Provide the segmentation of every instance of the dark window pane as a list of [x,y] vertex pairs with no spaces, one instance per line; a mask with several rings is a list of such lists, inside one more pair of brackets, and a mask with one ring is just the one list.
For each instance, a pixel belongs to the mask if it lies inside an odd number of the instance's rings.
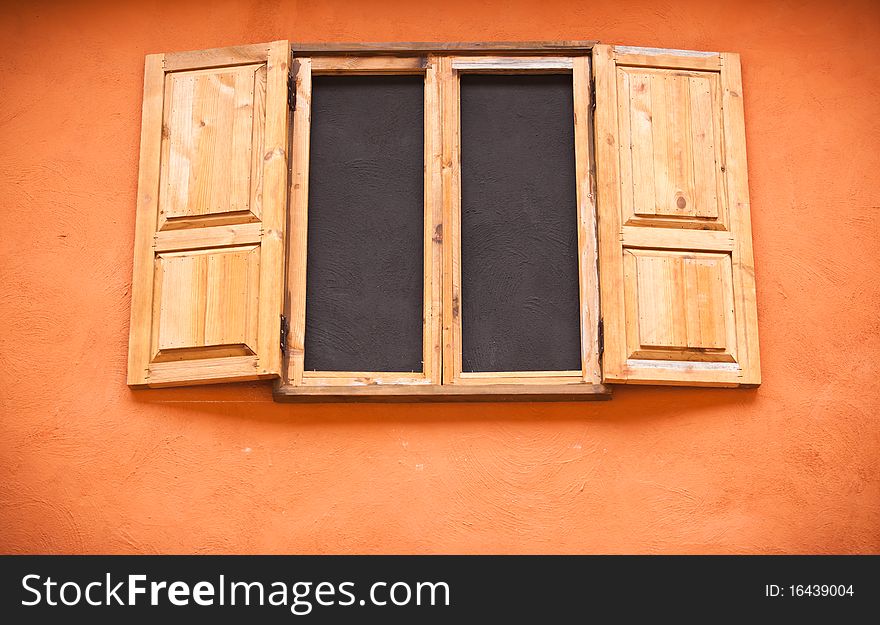
[[461,79],[461,184],[462,188],[461,261],[462,368],[464,372],[495,371],[580,370],[579,286],[577,256],[576,188],[574,154],[573,93],[571,75],[464,75]]
[[380,76],[372,77],[314,77],[313,88],[309,186],[305,369],[332,371],[422,371],[423,240],[424,80],[418,76]]

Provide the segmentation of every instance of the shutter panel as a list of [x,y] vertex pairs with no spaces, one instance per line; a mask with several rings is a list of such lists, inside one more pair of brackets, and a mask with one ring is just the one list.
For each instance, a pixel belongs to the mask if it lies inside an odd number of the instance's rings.
[[593,50],[596,91],[596,139],[601,308],[604,324],[603,377],[608,382],[725,386],[760,384],[757,321],[739,55],[596,45]]
[[285,40],[271,43],[201,51],[150,55],[146,58],[129,350],[128,383],[134,386],[166,386],[259,379],[278,376],[282,362],[279,342],[283,292],[283,252],[287,189],[288,86],[289,46]]

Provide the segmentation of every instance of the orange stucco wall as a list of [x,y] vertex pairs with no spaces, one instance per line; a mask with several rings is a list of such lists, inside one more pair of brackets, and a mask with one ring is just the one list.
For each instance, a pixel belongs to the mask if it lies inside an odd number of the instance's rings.
[[[880,552],[880,70],[880,4],[865,2],[558,1],[524,2],[324,2],[155,0],[151,2],[4,2],[0,12],[0,543],[1,552]],[[143,54],[281,39],[304,41],[485,40],[595,39],[632,45],[739,51],[742,55],[764,385],[756,391],[618,387],[611,403],[280,406],[262,384],[131,392],[125,382]]]

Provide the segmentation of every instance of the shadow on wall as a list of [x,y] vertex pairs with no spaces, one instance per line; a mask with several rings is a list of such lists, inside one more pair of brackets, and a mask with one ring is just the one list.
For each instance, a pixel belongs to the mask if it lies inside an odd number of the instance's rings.
[[717,389],[680,387],[614,386],[611,401],[530,402],[372,403],[368,402],[296,404],[275,403],[271,395],[271,386],[258,383],[215,385],[216,396],[205,400],[207,386],[182,388],[131,390],[131,397],[136,404],[147,404],[173,412],[176,416],[224,418],[273,423],[307,424],[323,422],[344,423],[429,423],[523,421],[539,419],[543,421],[610,421],[629,424],[639,424],[686,420],[698,414],[726,412],[718,409],[747,410],[757,402],[761,389]]

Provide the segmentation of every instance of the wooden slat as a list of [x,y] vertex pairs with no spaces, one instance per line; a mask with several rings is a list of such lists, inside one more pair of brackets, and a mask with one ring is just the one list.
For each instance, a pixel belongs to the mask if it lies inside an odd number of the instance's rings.
[[627,361],[624,372],[626,382],[630,384],[644,384],[678,386],[700,386],[721,387],[754,386],[745,381],[738,365],[734,363],[714,362],[641,360],[634,359]]
[[444,249],[443,256],[443,383],[454,383],[461,371],[460,312],[460,265],[458,259],[460,247],[460,163],[459,94],[458,79],[452,68],[451,58],[442,56],[439,60],[440,74],[442,126],[442,168]]
[[735,242],[730,232],[724,231],[642,227],[624,226],[620,235],[620,241],[624,247],[631,248],[666,249],[705,251],[729,251],[733,250]]
[[520,54],[537,54],[544,55],[550,52],[557,51],[589,53],[596,42],[588,40],[551,40],[553,41],[489,42],[387,42],[341,43],[324,42],[310,43],[293,43],[291,47],[294,55],[301,56],[327,54],[401,54],[424,53],[454,53],[459,54],[470,53],[481,54],[490,53],[513,52]]
[[543,70],[569,72],[573,69],[574,59],[570,57],[504,57],[496,56],[488,57],[483,56],[479,57],[452,57],[452,69],[461,72],[476,71],[494,73],[520,72],[539,73]]
[[367,385],[422,385],[434,383],[427,378],[423,372],[406,373],[384,372],[319,372],[305,371],[301,385],[310,386],[356,387]]
[[597,174],[597,194],[599,213],[598,221],[601,313],[604,326],[605,344],[602,362],[604,380],[618,380],[622,378],[626,355],[626,338],[623,265],[619,240],[621,229],[619,166],[617,119],[618,114],[616,73],[612,46],[596,45],[593,51],[593,71],[597,104],[594,116],[595,130],[594,134]]
[[[684,268],[687,348],[696,349],[723,349],[728,347],[726,328],[733,324],[733,318],[728,320],[725,308],[725,286],[730,286],[725,281],[726,267],[719,267],[719,262],[700,258],[684,260]],[[702,295],[709,294],[708,298]]]
[[[653,149],[647,155],[646,162],[653,166],[653,174],[651,178],[653,191],[650,195],[654,205],[649,212],[653,214],[669,215],[672,204],[669,200],[673,195],[671,177],[674,173],[671,166],[674,160],[672,140],[674,134],[672,102],[668,101],[666,85],[668,81],[666,76],[653,73],[648,75],[648,80],[650,97],[644,105],[652,137],[651,145]],[[636,188],[649,188],[648,180],[640,180],[634,176],[633,178]],[[634,137],[634,152],[638,147],[638,137]],[[634,99],[633,108],[641,108],[640,103]]]
[[168,53],[164,55],[165,60],[164,67],[165,72],[229,66],[265,62],[267,55],[278,42],[270,44],[257,44],[211,49]]
[[348,371],[317,371],[307,370],[303,372],[303,378],[332,378],[336,379],[359,378],[369,378],[377,380],[388,379],[396,379],[403,378],[411,380],[416,380],[425,377],[421,372],[385,372],[363,371],[352,372]]
[[293,117],[293,127],[291,152],[293,165],[290,182],[290,234],[288,238],[288,296],[290,303],[290,325],[287,381],[291,384],[298,385],[302,383],[304,361],[307,245],[309,156],[311,112],[311,60],[307,58],[296,58],[292,65],[296,91],[296,107]]
[[151,387],[180,386],[213,383],[219,383],[255,380],[276,377],[270,374],[260,374],[258,369],[259,365],[257,356],[240,356],[236,357],[151,363],[149,383]]
[[623,144],[624,135],[621,136],[621,144],[625,152],[620,163],[625,164],[628,151],[631,156],[631,169],[625,166],[621,166],[626,173],[623,179],[629,184],[640,181],[638,185],[633,184],[631,192],[628,187],[621,192],[632,197],[633,215],[652,215],[656,213],[657,184],[655,180],[654,156],[664,145],[655,145],[653,120],[651,115],[653,99],[653,83],[649,76],[624,72],[618,72],[626,88],[617,95],[621,126],[629,125],[629,144]]
[[[547,384],[564,385],[584,385],[583,375],[581,371],[576,371],[574,375],[541,376],[533,377],[529,376],[529,372],[513,372],[519,374],[514,376],[495,376],[476,378],[471,378],[464,374],[455,380],[455,384],[462,385],[489,385],[502,384],[541,385]],[[562,375],[567,372],[561,371]]]
[[755,277],[748,184],[740,58],[738,54],[726,53],[722,55],[724,69],[721,74],[722,89],[723,129],[725,141],[725,166],[729,197],[728,208],[731,214],[731,229],[735,233],[737,244],[732,256],[735,299],[734,303],[739,351],[738,356],[743,370],[742,383],[748,385],[759,385],[761,380]]
[[180,230],[169,230],[155,233],[154,251],[159,252],[216,247],[223,247],[259,243],[261,238],[262,224],[257,223],[217,226],[204,228]]
[[[688,88],[691,138],[693,146],[693,178],[695,182],[693,202],[696,217],[718,218],[718,199],[716,173],[716,162],[720,153],[720,138],[715,130],[717,123],[717,106],[713,106],[712,82],[704,77],[687,77]],[[715,104],[720,104],[716,97]]]
[[208,346],[196,348],[174,349],[168,349],[160,350],[153,358],[153,363],[188,360],[189,361],[201,359],[211,359],[226,358],[240,356],[254,356],[256,355],[252,349],[244,344],[229,344],[220,346]]
[[[652,363],[660,361],[679,362],[718,362],[735,364],[735,357],[725,350],[701,350],[684,348],[679,350],[663,349],[638,349],[629,354],[628,362],[632,363],[638,361],[648,363]],[[738,372],[740,368],[736,365],[730,370]]]
[[564,369],[557,371],[524,371],[502,372],[461,372],[461,378],[466,379],[479,379],[484,380],[494,378],[519,378],[526,377],[535,378],[558,377],[567,377],[577,378],[582,375],[582,371],[578,370],[565,371]]
[[278,384],[274,392],[274,400],[280,402],[475,402],[518,401],[522,402],[545,401],[583,401],[606,400],[611,398],[611,389],[606,385],[580,384],[558,385],[554,384],[532,385],[507,384],[487,385],[371,385],[354,387],[314,386],[298,386]]
[[[675,59],[686,58],[707,58],[719,56],[720,52],[661,48],[618,45],[613,47],[618,55],[633,55],[656,58],[674,57]],[[655,63],[648,63],[654,66]]]
[[127,380],[129,385],[135,386],[147,384],[151,347],[153,298],[153,250],[151,245],[157,224],[164,89],[163,54],[146,56],[138,180],[138,197],[135,234]]
[[261,261],[258,336],[260,362],[259,373],[279,375],[281,371],[280,319],[283,303],[284,279],[284,251],[288,179],[287,155],[289,110],[287,104],[288,77],[290,58],[288,41],[276,41],[271,44],[267,58],[265,134],[262,159],[264,164],[263,175]]
[[[693,147],[691,134],[689,84],[687,78],[672,75],[665,83],[667,102],[672,103],[670,115],[671,129],[671,140],[669,141],[672,153],[670,164],[670,181],[671,185],[669,199],[670,208],[679,216],[695,216],[695,182],[693,172]],[[699,184],[706,184],[706,180],[701,180]]]
[[582,377],[585,382],[596,384],[601,382],[598,336],[599,311],[598,256],[596,232],[596,209],[594,181],[590,171],[593,160],[592,140],[592,106],[590,90],[591,74],[589,57],[575,57],[573,61],[574,124],[575,130],[575,156],[577,195],[579,292],[579,308],[580,312]]
[[164,215],[160,215],[160,221],[159,230],[163,231],[197,229],[228,225],[231,225],[260,222],[259,218],[248,210],[229,212],[213,215],[184,216],[168,218]]
[[425,154],[424,217],[425,228],[424,251],[424,327],[423,331],[424,377],[435,384],[440,384],[442,380],[443,340],[442,300],[443,288],[442,279],[444,234],[442,173],[443,141],[441,124],[442,116],[440,86],[441,79],[438,57],[431,56],[426,67],[424,117],[425,139]]
[[[266,139],[265,133],[267,128],[266,124],[254,123],[253,128],[251,157],[252,159],[251,170],[260,173],[254,176],[250,184],[249,213],[256,219],[261,219],[264,196],[265,173],[263,167]],[[252,106],[255,119],[266,120],[267,104],[267,85],[268,65],[262,65],[254,72],[254,96]]]
[[363,74],[368,75],[399,74],[416,74],[425,72],[427,65],[427,57],[351,56],[315,56],[311,57],[312,75],[340,75]]
[[620,46],[614,46],[614,56],[617,65],[624,66],[630,65],[637,66],[646,66],[658,68],[704,70],[718,70],[721,66],[721,54],[717,52],[708,52]]

